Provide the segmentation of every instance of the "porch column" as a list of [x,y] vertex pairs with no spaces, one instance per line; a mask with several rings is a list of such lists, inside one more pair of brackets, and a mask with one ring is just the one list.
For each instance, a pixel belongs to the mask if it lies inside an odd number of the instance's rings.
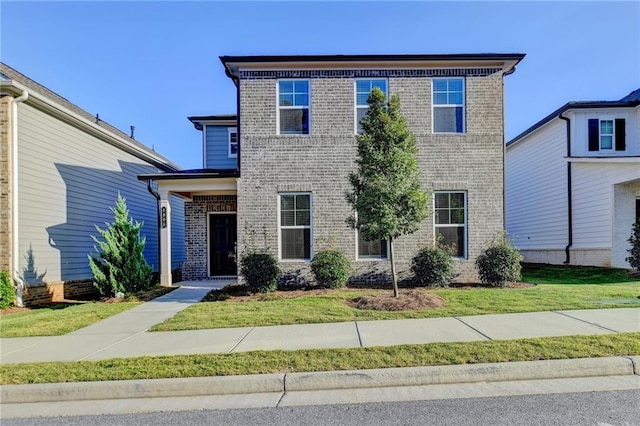
[[168,191],[160,191],[160,221],[159,225],[160,229],[160,239],[159,243],[160,247],[160,286],[172,286],[171,263],[171,210]]

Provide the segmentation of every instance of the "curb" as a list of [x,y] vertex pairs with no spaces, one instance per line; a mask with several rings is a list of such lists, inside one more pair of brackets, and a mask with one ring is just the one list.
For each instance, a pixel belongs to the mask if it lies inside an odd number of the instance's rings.
[[0,386],[0,400],[2,404],[19,403],[166,397],[292,392],[401,386],[417,386],[445,384],[550,379],[609,376],[640,375],[640,356],[623,357],[591,358],[521,362],[380,369],[234,376],[88,382],[17,385]]

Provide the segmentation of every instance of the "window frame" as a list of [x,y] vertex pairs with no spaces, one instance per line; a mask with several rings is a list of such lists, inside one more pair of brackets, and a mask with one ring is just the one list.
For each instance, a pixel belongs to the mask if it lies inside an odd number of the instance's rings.
[[[453,134],[458,135],[467,133],[466,118],[466,81],[465,77],[433,77],[431,80],[431,125],[432,133],[437,134]],[[435,104],[435,86],[434,82],[439,80],[460,80],[462,83],[462,104]],[[461,106],[462,110],[462,130],[459,132],[441,132],[435,130],[435,108],[456,108]]]
[[[239,150],[239,145],[237,127],[232,127],[228,128],[228,158],[237,158],[238,148]],[[231,148],[234,143],[232,142],[231,137],[232,134],[235,134],[236,142],[235,140],[236,150],[236,154],[232,153],[232,149]]]
[[[367,81],[372,82],[375,80],[385,81],[385,102],[388,102],[389,96],[389,85],[388,78],[355,78],[354,81],[354,133],[357,135],[362,133],[359,132],[358,109],[369,109],[369,105],[358,105],[358,101],[357,94],[358,96],[357,85],[358,81]],[[372,88],[368,91],[371,92]]]
[[390,261],[389,253],[390,255],[390,243],[388,239],[383,241],[386,241],[387,251],[386,257],[362,257],[359,252],[359,230],[355,229],[355,252],[357,261]]
[[[312,134],[311,123],[311,80],[303,78],[283,78],[281,79],[276,79],[276,134],[286,136],[304,136]],[[300,81],[306,81],[308,85],[308,90],[307,94],[308,98],[308,102],[306,106],[290,105],[292,106],[280,106],[280,82],[287,82],[289,81],[293,82]],[[306,109],[308,118],[307,129],[308,129],[307,133],[282,133],[280,119],[282,109],[288,109],[293,110]]]
[[[453,258],[458,259],[468,259],[469,254],[468,250],[468,194],[466,190],[440,190],[432,192],[434,193],[432,206],[433,210],[433,224],[434,246],[437,241],[437,232],[438,228],[458,228],[463,227],[464,231],[463,236],[464,245],[463,250],[463,256],[452,255]],[[463,194],[464,200],[464,224],[436,224],[436,194]]]
[[[313,192],[280,192],[277,197],[277,215],[278,237],[278,260],[282,262],[309,262],[314,258],[313,241]],[[281,200],[282,196],[296,196],[299,195],[305,195],[309,196],[309,208],[310,216],[309,225],[282,226],[281,208]],[[282,229],[309,229],[310,239],[309,237],[310,244],[309,251],[310,257],[306,259],[284,259],[282,256]]]
[[[605,152],[614,152],[616,147],[615,128],[616,123],[614,118],[610,119],[598,119],[598,151]],[[603,122],[611,122],[611,127],[612,131],[611,133],[603,134],[602,130],[602,126]],[[603,136],[611,136],[611,148],[603,148],[603,144],[602,142]]]

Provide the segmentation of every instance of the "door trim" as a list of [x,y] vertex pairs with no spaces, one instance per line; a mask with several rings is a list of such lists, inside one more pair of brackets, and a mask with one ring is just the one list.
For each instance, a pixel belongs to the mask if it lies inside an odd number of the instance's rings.
[[[206,225],[207,231],[206,235],[207,245],[207,276],[210,277],[212,276],[211,266],[211,256],[210,252],[211,250],[210,243],[211,245],[210,226],[210,215],[237,215],[236,210],[231,212],[207,212],[206,219]],[[237,237],[237,216],[236,218],[236,239]]]

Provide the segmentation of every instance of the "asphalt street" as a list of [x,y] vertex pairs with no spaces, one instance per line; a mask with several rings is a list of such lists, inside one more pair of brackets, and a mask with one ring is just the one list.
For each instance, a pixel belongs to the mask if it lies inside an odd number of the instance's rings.
[[281,426],[292,425],[318,426],[333,425],[453,425],[457,426],[502,425],[562,425],[631,426],[640,425],[640,390],[533,395],[491,398],[455,399],[386,403],[346,404],[252,409],[183,411],[141,414],[17,419],[2,420],[3,426],[47,425],[52,426],[90,425],[96,426],[133,425],[139,426],[150,425],[277,425]]

